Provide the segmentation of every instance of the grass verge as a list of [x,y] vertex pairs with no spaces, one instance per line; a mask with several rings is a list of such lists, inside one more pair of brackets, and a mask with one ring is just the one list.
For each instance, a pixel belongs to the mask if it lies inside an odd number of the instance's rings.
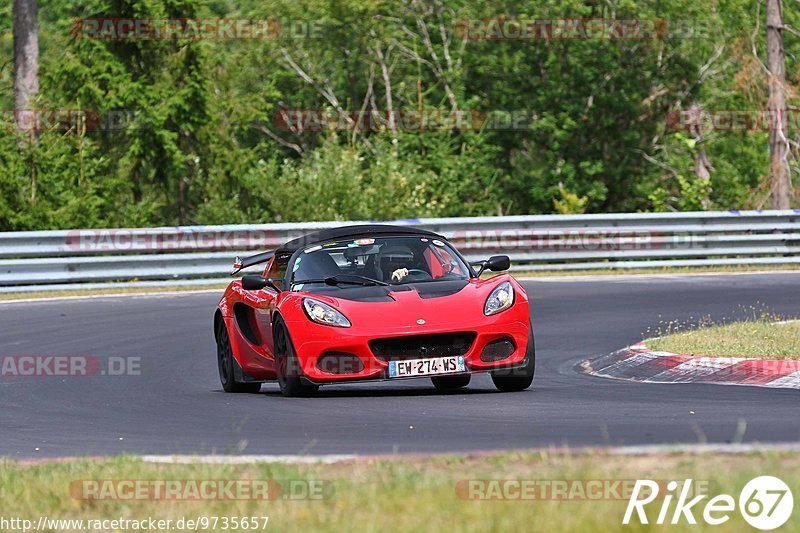
[[723,325],[714,325],[706,326],[690,331],[674,333],[647,341],[647,346],[652,349],[680,354],[697,355],[713,357],[755,357],[767,359],[800,359],[800,320],[789,322],[777,322],[773,319],[765,317],[753,320]]
[[[574,488],[579,481],[652,479],[662,482],[691,479],[708,484],[710,496],[729,494],[737,499],[747,481],[760,475],[775,475],[787,483],[796,495],[800,495],[800,453],[758,453],[743,455],[702,455],[614,456],[602,454],[565,455],[540,452],[507,452],[475,457],[461,455],[357,461],[327,465],[169,465],[145,463],[134,457],[27,465],[9,461],[0,462],[0,516],[38,520],[40,516],[63,519],[148,518],[178,520],[182,517],[269,517],[268,530],[283,531],[593,531],[616,530],[645,531],[648,525],[621,526],[628,496],[599,499],[539,499],[535,499],[477,500],[464,498],[455,488],[466,480],[512,480],[565,481]],[[294,480],[296,488],[322,482],[327,484],[323,499],[229,500],[179,501],[155,500],[76,499],[69,488],[81,480],[210,480],[276,480],[285,488]],[[743,531],[748,526],[736,510],[726,524],[712,528],[718,532]],[[663,499],[646,507],[651,522],[656,520]],[[683,523],[677,527],[669,526],[670,530],[699,531],[710,528]],[[800,531],[800,521],[796,515],[781,531]],[[700,525],[705,499],[694,513]],[[232,528],[228,531],[244,531],[248,529]]]

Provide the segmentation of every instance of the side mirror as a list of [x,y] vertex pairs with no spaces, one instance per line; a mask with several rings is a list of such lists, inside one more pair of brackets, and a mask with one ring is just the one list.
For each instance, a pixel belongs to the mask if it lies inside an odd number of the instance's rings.
[[259,275],[246,275],[242,277],[242,287],[244,290],[251,291],[260,290],[269,287],[277,292],[281,292],[277,285],[275,284],[275,280],[265,278]]
[[508,256],[502,255],[493,256],[486,260],[473,263],[471,265],[478,268],[477,276],[479,277],[486,270],[498,272],[508,270],[510,267],[510,260]]
[[507,271],[510,267],[510,257],[503,255],[499,255],[490,257],[487,261],[486,269],[497,272],[502,271]]

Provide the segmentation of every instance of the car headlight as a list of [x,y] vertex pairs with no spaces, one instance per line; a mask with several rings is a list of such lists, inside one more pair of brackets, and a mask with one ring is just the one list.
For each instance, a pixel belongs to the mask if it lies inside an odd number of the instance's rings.
[[303,306],[309,319],[320,324],[338,327],[350,327],[351,323],[343,314],[326,304],[310,298],[303,299]]
[[510,282],[503,282],[492,291],[485,304],[484,310],[484,314],[488,316],[499,313],[511,307],[514,301],[514,289]]

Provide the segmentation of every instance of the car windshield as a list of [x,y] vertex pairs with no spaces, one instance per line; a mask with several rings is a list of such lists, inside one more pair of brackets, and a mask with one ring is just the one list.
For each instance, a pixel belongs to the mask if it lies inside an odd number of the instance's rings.
[[424,237],[402,236],[352,239],[325,243],[308,247],[297,255],[292,266],[292,285],[295,290],[301,290],[303,284],[326,283],[344,288],[365,285],[403,284],[447,280],[467,279],[470,275],[469,268],[449,244],[439,239]]

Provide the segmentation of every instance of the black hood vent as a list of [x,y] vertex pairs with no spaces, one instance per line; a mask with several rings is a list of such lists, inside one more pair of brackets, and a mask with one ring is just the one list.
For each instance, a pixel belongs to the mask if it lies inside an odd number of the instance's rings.
[[369,286],[350,286],[342,287],[318,285],[309,286],[308,290],[315,294],[325,295],[344,300],[360,302],[392,302],[391,292],[400,292],[416,291],[422,299],[430,299],[451,296],[463,290],[468,284],[468,280],[449,280],[445,281],[427,282],[382,286],[377,285]]

